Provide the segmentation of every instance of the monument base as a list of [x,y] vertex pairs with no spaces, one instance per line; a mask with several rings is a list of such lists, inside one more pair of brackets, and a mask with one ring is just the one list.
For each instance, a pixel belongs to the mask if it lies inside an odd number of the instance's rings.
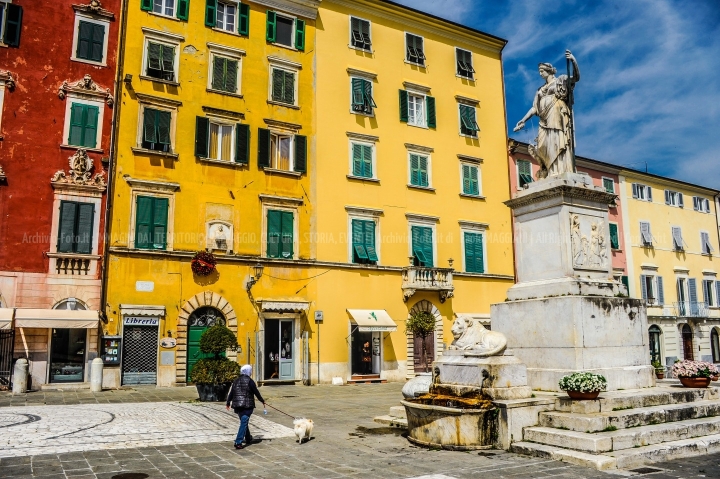
[[556,279],[526,282],[516,284],[509,288],[507,296],[510,301],[559,296],[590,296],[613,297],[621,295],[627,295],[627,291],[625,287],[622,283],[612,280],[602,280],[585,278],[568,277]]

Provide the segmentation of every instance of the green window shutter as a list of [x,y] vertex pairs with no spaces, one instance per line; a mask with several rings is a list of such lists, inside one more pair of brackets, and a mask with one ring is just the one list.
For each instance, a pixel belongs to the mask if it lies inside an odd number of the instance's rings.
[[57,251],[60,253],[68,253],[73,252],[73,246],[76,234],[75,227],[77,215],[77,209],[78,203],[66,201],[61,201],[60,206],[59,226],[57,246]]
[[368,259],[371,262],[376,263],[378,260],[375,244],[375,221],[363,221],[364,225],[364,246],[367,253]]
[[205,25],[212,28],[215,27],[216,23],[217,13],[216,15],[217,7],[217,0],[206,0],[205,23]]
[[477,167],[470,165],[462,165],[463,185],[463,193],[470,195],[479,195],[479,186],[478,171]]
[[429,267],[433,267],[433,254],[432,233],[432,229],[428,227],[412,226],[412,247],[414,255],[418,261],[420,266]]
[[158,140],[157,143],[164,145],[170,145],[171,141],[170,127],[171,125],[171,113],[167,111],[156,111],[157,123]]
[[141,10],[146,11],[152,11],[153,7],[153,0],[141,0]]
[[618,225],[613,223],[609,223],[610,236],[611,248],[614,249],[620,249],[619,244]]
[[153,198],[154,202],[153,209],[153,220],[152,224],[153,228],[152,233],[152,249],[165,249],[167,240],[168,201],[168,198]]
[[212,88],[216,90],[225,90],[225,69],[227,60],[224,58],[216,56],[213,57],[212,84]]
[[92,251],[92,242],[94,215],[94,205],[90,203],[78,203],[77,226],[77,236],[75,252],[81,254],[90,254]]
[[483,235],[481,234],[464,232],[465,239],[465,252],[466,270],[467,272],[484,273],[483,242]]
[[462,173],[463,189],[463,193],[466,194],[470,194],[471,189],[470,180],[470,166],[468,165],[462,165]]
[[98,62],[103,62],[103,53],[105,41],[105,25],[93,24],[90,53],[90,60]]
[[97,145],[97,135],[99,111],[99,107],[87,105],[85,107],[84,128],[82,146],[90,148],[95,148]]
[[429,186],[428,169],[428,158],[424,156],[419,156],[419,168],[418,166],[419,174],[419,186]]
[[170,80],[174,79],[174,67],[175,53],[174,55],[175,48],[165,45],[161,45],[162,54],[162,70],[173,74]]
[[176,17],[181,20],[187,21],[189,13],[189,4],[190,0],[178,0],[177,4],[177,8]]
[[364,107],[363,81],[362,79],[356,78],[352,78],[351,82],[352,90],[352,107],[353,111],[363,111]]
[[143,141],[149,143],[157,143],[156,118],[158,111],[154,109],[146,108],[144,109],[143,128]]
[[429,128],[436,128],[436,102],[434,97],[428,96],[427,95],[426,100],[427,124]]
[[306,172],[307,168],[307,137],[302,135],[295,135],[294,140],[295,151],[294,166],[294,171],[299,172]]
[[93,23],[82,21],[79,21],[78,34],[76,57],[83,59],[90,59],[90,55],[93,31]]
[[283,101],[283,87],[285,78],[284,71],[277,69],[273,69],[272,78],[272,97],[273,101]]
[[358,144],[352,144],[352,152],[353,174],[355,176],[363,176],[363,146]]
[[237,123],[236,128],[236,149],[235,162],[242,164],[249,164],[250,148],[250,129],[249,125]]
[[238,62],[235,60],[226,59],[225,64],[225,91],[232,93],[237,93],[237,82]]
[[353,219],[352,222],[352,236],[353,258],[353,263],[362,263],[368,260],[368,255],[364,243],[364,221]]
[[83,146],[83,141],[84,121],[86,105],[75,103],[71,105],[70,127],[69,131],[68,144],[75,146]]
[[136,222],[135,247],[144,249],[151,248],[152,244],[151,234],[152,226],[152,219],[154,203],[154,198],[150,197],[138,196],[136,204]]
[[419,163],[420,159],[419,155],[411,154],[410,157],[410,166],[411,174],[410,176],[412,185],[420,185],[420,176]]
[[161,63],[162,47],[160,44],[149,42],[148,45],[148,69],[161,70]]
[[400,121],[406,123],[408,122],[408,116],[409,118],[408,109],[408,92],[404,90],[399,90],[399,99]]
[[362,160],[363,164],[363,176],[370,178],[374,177],[373,176],[372,167],[372,147],[367,145],[363,145],[362,152],[363,150],[363,156]]
[[518,174],[518,183],[520,188],[524,187],[527,184],[533,182],[532,173],[532,166],[530,162],[525,160],[517,160]]
[[249,35],[249,28],[250,8],[248,4],[240,3],[239,5],[238,24],[238,33],[245,36]]
[[281,217],[281,257],[286,258],[293,258],[294,253],[293,249],[294,237],[294,216],[292,212],[283,211]]
[[286,71],[284,73],[283,91],[283,102],[290,104],[295,104],[294,91],[295,73]]
[[268,210],[267,215],[267,257],[274,258],[280,257],[280,253],[281,219],[282,211]]
[[206,158],[209,153],[209,133],[210,123],[208,118],[197,116],[196,119],[195,151],[195,156],[202,158]]
[[267,12],[266,39],[268,42],[273,43],[276,41],[276,13],[268,10]]
[[372,96],[372,82],[367,80],[363,80],[363,101],[365,106],[365,110],[368,114],[372,114],[373,108],[377,107]]
[[295,43],[295,49],[302,51],[305,49],[305,21],[300,19],[296,19],[295,24],[296,28]]
[[621,277],[621,281],[622,283],[628,290],[629,292],[629,278],[626,274]]
[[6,4],[6,20],[4,38],[4,43],[9,46],[18,47],[22,28],[22,24],[23,10],[21,6],[14,4]]
[[433,251],[433,247],[432,228],[422,228],[423,246],[423,252],[425,256],[426,260],[425,267],[434,267]]
[[271,152],[270,150],[271,146],[271,138],[270,131],[267,129],[258,128],[258,168],[270,168]]

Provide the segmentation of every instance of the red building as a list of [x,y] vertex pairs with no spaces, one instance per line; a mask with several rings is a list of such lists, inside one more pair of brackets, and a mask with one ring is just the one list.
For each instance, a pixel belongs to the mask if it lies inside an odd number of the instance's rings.
[[[14,358],[24,357],[29,360],[33,390],[45,383],[84,383],[89,379],[89,363],[98,353],[98,342],[105,212],[107,164],[110,155],[117,52],[121,9],[119,0],[0,0],[0,178],[0,329],[4,329],[6,341],[14,329]],[[0,356],[0,382],[7,373],[8,358]]]

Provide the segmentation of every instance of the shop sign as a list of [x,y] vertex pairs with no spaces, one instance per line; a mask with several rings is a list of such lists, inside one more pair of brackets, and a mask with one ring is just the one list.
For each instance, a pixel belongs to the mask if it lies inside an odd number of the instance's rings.
[[124,325],[133,326],[159,326],[160,319],[157,317],[144,317],[126,316],[124,319]]
[[322,323],[324,318],[323,313],[323,311],[315,311],[314,316],[315,322],[318,323]]

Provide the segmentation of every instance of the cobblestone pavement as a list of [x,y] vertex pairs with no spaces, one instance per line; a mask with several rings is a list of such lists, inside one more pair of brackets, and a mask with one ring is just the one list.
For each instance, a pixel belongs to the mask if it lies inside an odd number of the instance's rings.
[[[258,431],[265,419],[280,426],[267,426],[271,431],[262,442],[239,451],[232,448],[237,419],[222,411],[220,404],[195,404],[187,402],[197,396],[193,388],[158,389],[149,388],[93,394],[89,392],[44,392],[12,397],[0,392],[0,406],[1,415],[34,414],[41,409],[48,424],[71,433],[68,439],[84,446],[100,441],[106,431],[100,426],[78,432],[77,422],[90,421],[100,410],[133,417],[134,436],[126,433],[126,440],[110,442],[107,449],[59,452],[46,445],[52,435],[36,429],[38,421],[6,427],[14,421],[0,423],[0,450],[4,450],[35,433],[42,445],[25,443],[31,455],[0,458],[0,478],[86,479],[223,478],[333,478],[464,479],[488,477],[492,479],[557,477],[579,479],[611,478],[619,475],[650,479],[720,477],[720,455],[705,456],[652,465],[647,472],[617,471],[612,475],[559,462],[517,455],[499,451],[462,452],[429,450],[413,446],[403,436],[403,430],[375,424],[372,417],[387,413],[389,407],[398,404],[401,384],[355,386],[281,386],[260,388],[268,403],[292,415],[312,418],[315,423],[314,439],[301,446],[285,433],[293,420],[272,410],[268,416],[253,417],[251,421]],[[177,440],[174,444],[146,446],[159,429],[171,437],[192,437],[193,443]],[[223,427],[203,419],[192,418],[198,409]],[[44,411],[49,410],[57,417],[52,421]]]

